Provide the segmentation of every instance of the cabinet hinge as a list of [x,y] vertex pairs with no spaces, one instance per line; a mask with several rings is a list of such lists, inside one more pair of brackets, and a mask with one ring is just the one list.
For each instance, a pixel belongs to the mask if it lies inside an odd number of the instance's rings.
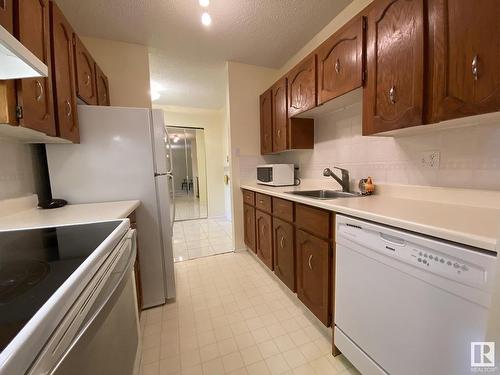
[[16,118],[18,119],[22,119],[23,117],[23,107],[21,106],[16,106]]
[[362,29],[365,30],[367,29],[367,18],[368,17],[364,16],[362,18]]

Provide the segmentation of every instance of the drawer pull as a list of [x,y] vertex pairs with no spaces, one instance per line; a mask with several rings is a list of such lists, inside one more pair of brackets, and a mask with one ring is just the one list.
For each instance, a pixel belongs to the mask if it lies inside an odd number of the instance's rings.
[[85,73],[86,75],[86,81],[84,83],[85,86],[88,86],[90,83],[90,78],[91,78],[89,73]]
[[391,104],[395,104],[396,102],[396,91],[395,86],[392,86],[390,90],[389,91],[389,99]]
[[313,271],[312,262],[311,264],[313,257],[312,253],[309,257],[308,261],[308,265],[311,271],[312,269]]
[[335,70],[338,75],[340,72],[340,63],[339,59],[337,59],[335,65]]
[[282,235],[280,242],[280,246],[283,250],[284,246],[284,238]]

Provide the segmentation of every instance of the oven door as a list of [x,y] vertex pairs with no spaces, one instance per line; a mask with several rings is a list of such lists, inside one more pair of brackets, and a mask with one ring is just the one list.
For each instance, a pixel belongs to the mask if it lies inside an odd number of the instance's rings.
[[76,303],[50,341],[29,374],[80,375],[88,374],[99,375],[109,375],[116,374],[131,375],[138,371],[139,347],[139,330],[137,306],[133,275],[133,266],[136,250],[135,230],[130,230],[125,239],[109,257],[93,279],[94,283],[88,286],[85,291]]

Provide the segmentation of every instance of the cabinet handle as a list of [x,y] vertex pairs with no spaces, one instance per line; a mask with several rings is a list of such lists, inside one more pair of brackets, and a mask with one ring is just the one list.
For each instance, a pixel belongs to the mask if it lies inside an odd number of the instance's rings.
[[86,73],[86,80],[84,84],[86,86],[88,86],[90,83],[90,74],[88,73]]
[[264,235],[265,227],[265,226],[264,224],[261,228],[261,234]]
[[281,133],[281,129],[278,129],[277,132],[277,136],[280,137]]
[[70,118],[72,114],[72,108],[70,102],[67,100],[65,100],[66,109],[66,114],[67,118]]
[[335,70],[338,75],[340,72],[340,63],[339,59],[337,59],[334,68],[335,66]]
[[35,83],[36,87],[39,91],[39,93],[36,97],[36,101],[39,102],[42,100],[44,93],[44,91],[43,86],[39,80],[36,80]]
[[390,90],[389,91],[389,97],[391,105],[396,103],[396,93],[395,86],[392,86]]
[[311,262],[312,262],[313,257],[312,253],[309,257],[308,261],[308,265],[311,271],[312,270],[313,270]]
[[478,55],[476,54],[473,59],[472,62],[472,72],[474,80],[478,80]]
[[283,250],[284,246],[284,237],[282,236],[280,240],[280,246]]

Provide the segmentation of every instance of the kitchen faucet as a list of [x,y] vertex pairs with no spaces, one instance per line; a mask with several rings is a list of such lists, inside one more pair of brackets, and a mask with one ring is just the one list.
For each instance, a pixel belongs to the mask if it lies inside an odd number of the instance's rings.
[[334,169],[338,169],[340,170],[342,174],[342,178],[340,178],[329,168],[324,169],[323,174],[323,176],[327,177],[329,176],[335,179],[342,187],[342,191],[345,192],[349,192],[349,171],[345,169],[337,167],[334,167]]

